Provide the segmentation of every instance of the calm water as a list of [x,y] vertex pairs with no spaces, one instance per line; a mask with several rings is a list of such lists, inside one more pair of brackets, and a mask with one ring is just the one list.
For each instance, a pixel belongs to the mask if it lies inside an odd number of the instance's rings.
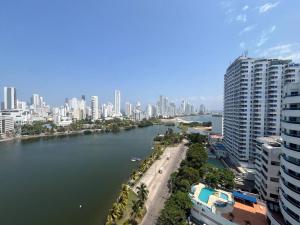
[[218,168],[225,168],[224,164],[218,159],[208,158],[208,163]]
[[[116,198],[121,184],[126,181],[130,174],[137,164],[130,162],[130,158],[134,156],[145,158],[151,151],[153,137],[159,133],[164,132],[168,128],[161,126],[154,126],[145,128],[121,132],[117,134],[97,134],[93,135],[58,138],[0,144],[0,225],[94,225],[103,224],[106,214],[112,203]],[[82,209],[78,208],[81,203]]]

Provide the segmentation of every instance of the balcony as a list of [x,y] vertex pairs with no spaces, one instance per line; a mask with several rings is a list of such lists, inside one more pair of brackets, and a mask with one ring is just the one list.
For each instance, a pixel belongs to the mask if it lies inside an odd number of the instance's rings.
[[291,224],[296,224],[300,222],[300,221],[299,217],[296,217],[298,216],[292,213],[288,210],[287,211],[286,205],[285,207],[282,201],[279,201],[280,208],[281,210],[282,215],[283,213],[284,218],[286,218],[290,223]]

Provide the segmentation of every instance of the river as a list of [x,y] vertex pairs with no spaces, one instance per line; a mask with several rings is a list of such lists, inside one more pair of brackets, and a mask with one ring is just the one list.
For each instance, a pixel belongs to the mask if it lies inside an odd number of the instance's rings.
[[100,225],[104,223],[107,212],[117,197],[121,184],[126,181],[130,174],[137,164],[130,161],[133,156],[144,158],[150,153],[154,136],[165,131],[169,127],[161,126],[154,126],[116,133],[83,135],[69,137],[31,140],[6,143],[0,143],[0,224],[7,225]]

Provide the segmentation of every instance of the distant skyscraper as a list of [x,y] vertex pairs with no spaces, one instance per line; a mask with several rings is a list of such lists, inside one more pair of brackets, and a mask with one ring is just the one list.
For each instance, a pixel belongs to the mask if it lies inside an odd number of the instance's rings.
[[17,103],[16,88],[12,87],[4,87],[4,109],[6,110],[17,109]]
[[34,107],[38,107],[41,106],[41,99],[39,95],[40,94],[33,94],[31,99],[31,103]]
[[202,114],[204,114],[206,111],[205,106],[202,104],[201,104],[199,109],[199,113]]
[[162,116],[166,116],[168,115],[168,111],[169,103],[168,98],[162,95],[160,95],[158,104],[159,106],[159,114]]
[[91,106],[92,120],[94,121],[99,119],[99,105],[98,96],[91,96]]
[[116,117],[122,116],[121,111],[120,113],[121,108],[120,110],[121,102],[121,94],[119,90],[115,90],[115,102],[114,106],[115,114]]
[[149,118],[153,117],[153,108],[151,104],[148,104],[146,110],[146,114],[148,119]]
[[125,114],[127,117],[131,117],[132,115],[132,107],[131,103],[127,102],[125,104]]

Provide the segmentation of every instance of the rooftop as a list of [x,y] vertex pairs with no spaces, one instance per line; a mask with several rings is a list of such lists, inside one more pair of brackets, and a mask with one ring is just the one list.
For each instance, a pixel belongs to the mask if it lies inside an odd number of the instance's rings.
[[248,221],[251,222],[248,224],[257,225],[266,225],[266,208],[264,205],[260,204],[252,204],[248,205],[244,203],[236,201],[233,207],[233,209],[231,213],[226,213],[222,214],[223,217],[233,222],[238,224],[243,225]]
[[201,204],[209,208],[213,213],[218,215],[234,223],[238,224],[243,225],[247,222],[251,222],[248,224],[257,225],[266,225],[266,206],[262,203],[251,203],[244,200],[238,199],[234,199],[234,195],[232,193],[218,189],[212,189],[208,187],[201,183],[192,186],[190,196],[194,205],[197,204],[197,205]]

